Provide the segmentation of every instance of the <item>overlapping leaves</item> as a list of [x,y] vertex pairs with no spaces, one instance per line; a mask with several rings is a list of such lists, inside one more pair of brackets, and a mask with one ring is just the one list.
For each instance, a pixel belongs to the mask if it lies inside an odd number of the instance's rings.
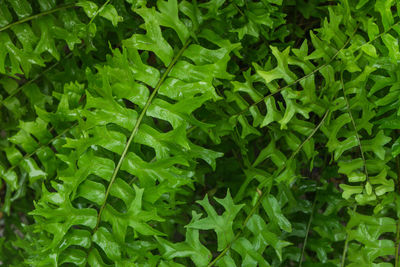
[[[0,260],[15,265],[24,257],[24,263],[33,266],[289,266],[293,265],[308,266],[389,266],[398,263],[398,194],[396,190],[396,157],[400,154],[398,133],[399,99],[397,81],[399,19],[393,1],[341,1],[337,3],[318,1],[246,1],[125,1],[62,3],[55,1],[40,1],[36,4],[12,0],[0,7],[0,49],[0,72],[9,74],[1,78],[2,129],[0,134],[8,138],[1,141],[0,176],[6,184],[3,209],[9,225],[0,241]],[[22,74],[31,79],[21,89],[17,76]],[[76,48],[83,41],[89,54],[78,53]],[[4,256],[16,248],[19,257]],[[65,56],[65,64],[49,65]],[[76,52],[70,54],[61,52],[63,46]],[[292,12],[295,4],[300,7],[298,12]],[[108,42],[96,44],[102,38]],[[23,210],[20,216],[13,211]]]
[[[213,78],[230,79],[231,75],[225,71],[230,51],[237,46],[221,46],[216,55],[203,60],[200,55],[213,52],[195,43],[188,47],[188,34],[182,34],[182,27],[188,32],[182,23],[169,22],[163,10],[169,9],[177,13],[177,2],[159,2],[160,13],[151,8],[141,8],[136,11],[144,20],[145,34],[134,34],[123,42],[122,52],[117,48],[103,66],[97,66],[95,73],[87,69],[88,85],[75,90],[85,96],[86,104],[82,107],[75,102],[76,98],[65,90],[56,112],[49,112],[37,107],[38,118],[53,125],[77,122],[77,126],[71,131],[56,156],[61,162],[55,179],[49,184],[43,184],[42,195],[31,215],[37,219],[35,231],[45,231],[52,242],[38,250],[36,256],[28,260],[32,264],[44,264],[52,258],[69,260],[78,265],[86,261],[91,265],[102,264],[102,260],[123,264],[134,260],[124,256],[140,241],[140,237],[163,235],[159,225],[176,212],[172,208],[173,198],[180,194],[179,189],[184,186],[193,187],[193,175],[199,158],[215,168],[215,159],[223,155],[192,143],[188,138],[186,132],[189,127],[198,127],[206,133],[212,125],[201,122],[192,115],[193,111],[202,106],[204,102],[218,99],[212,84]],[[75,236],[70,234],[76,226],[80,228],[92,239],[89,251],[85,252],[86,245],[76,252],[75,257],[66,258],[70,246],[59,247],[64,243],[72,245]],[[177,54],[162,35],[160,25],[171,27],[181,38],[181,50]],[[147,52],[152,52],[165,65],[164,74],[144,62]],[[218,44],[218,36],[205,33],[202,38]],[[149,248],[149,255],[143,254],[135,261],[144,263],[151,253]],[[128,133],[132,132],[133,145],[129,146]],[[129,185],[135,177],[138,181],[134,189]],[[175,95],[176,86],[182,86],[181,94]],[[128,238],[128,232],[135,232],[135,238]],[[202,86],[194,93],[190,91],[198,85]],[[155,93],[165,97],[160,99]],[[165,204],[168,208],[162,209]]]

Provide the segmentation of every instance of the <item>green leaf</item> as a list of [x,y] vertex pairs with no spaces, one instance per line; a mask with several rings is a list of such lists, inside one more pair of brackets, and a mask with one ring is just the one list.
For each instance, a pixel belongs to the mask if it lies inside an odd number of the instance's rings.
[[108,258],[114,261],[118,261],[121,257],[121,253],[119,245],[114,240],[112,235],[106,228],[102,227],[101,227],[94,233],[93,238],[93,242],[97,244],[99,247],[103,249]]
[[178,12],[178,4],[177,0],[172,0],[164,1],[161,0],[157,1],[157,6],[160,12],[161,13],[157,13],[157,18],[160,24],[160,25],[174,29],[178,35],[179,39],[181,40],[182,44],[186,44],[185,43],[189,37],[189,32],[187,28],[183,22],[179,19]]
[[96,13],[98,9],[98,5],[91,1],[79,1],[77,4],[77,6],[83,7],[84,11],[89,18],[92,18]]
[[140,50],[145,50],[152,51],[161,59],[165,66],[168,66],[172,59],[173,55],[173,50],[166,40],[163,38],[160,27],[160,23],[157,17],[157,12],[153,9],[142,8],[135,11],[144,19],[145,23],[146,34],[133,34],[132,37],[124,41],[124,45],[130,48],[134,48]]
[[385,30],[388,30],[390,26],[394,23],[394,20],[392,15],[391,8],[393,2],[392,0],[386,1],[382,0],[378,0],[375,4],[375,10],[380,13],[382,19],[382,23],[384,27]]
[[251,217],[248,223],[248,227],[250,231],[254,234],[259,236],[259,242],[261,242],[265,244],[265,245],[269,245],[273,247],[280,261],[282,261],[282,251],[285,247],[290,245],[291,243],[286,241],[280,240],[277,235],[267,230],[265,222],[262,219],[259,215],[256,215]]
[[399,138],[393,143],[392,148],[392,156],[395,157],[400,154],[400,138]]
[[291,224],[288,220],[283,214],[281,210],[281,207],[275,197],[271,195],[268,195],[267,197],[263,199],[262,205],[265,210],[267,213],[270,220],[279,225],[279,227],[283,230],[287,232],[291,232],[292,228]]
[[376,58],[377,56],[376,50],[374,46],[370,44],[365,44],[362,46],[362,50],[368,55],[372,57]]
[[239,212],[243,205],[235,205],[228,190],[225,198],[221,199],[215,198],[216,201],[224,207],[225,211],[220,217],[215,210],[211,205],[209,201],[207,195],[202,201],[197,201],[204,209],[207,213],[208,217],[198,220],[192,222],[187,225],[188,228],[191,228],[205,230],[213,230],[216,232],[218,240],[218,251],[222,250],[232,241],[234,237],[234,233],[232,228],[234,219]]
[[100,11],[99,15],[102,17],[103,17],[112,22],[113,26],[116,27],[119,22],[123,21],[123,17],[119,16],[116,10],[113,5],[108,4]]
[[[142,210],[142,203],[143,189],[139,189],[138,187],[134,186],[135,194],[135,199],[124,199],[127,207],[127,212],[119,212],[113,208],[110,204],[106,206],[102,215],[102,219],[112,225],[113,232],[118,242],[123,242],[126,235],[127,228],[128,226],[132,227],[134,231],[144,235],[162,235],[164,234],[156,230],[149,226],[147,222],[153,220],[160,221],[164,220],[157,215],[155,210],[150,211]],[[112,192],[112,196],[113,195],[120,197],[119,193],[123,189],[113,189],[117,191]],[[122,181],[115,184],[118,188],[120,185],[125,186]],[[105,246],[103,249],[107,249]]]
[[343,191],[342,195],[344,199],[349,199],[352,195],[357,194],[362,192],[363,188],[362,186],[352,186],[344,184],[340,184],[339,186]]
[[290,266],[299,262],[303,266],[366,266],[389,266],[396,263],[397,226],[400,204],[397,190],[397,158],[400,154],[399,141],[400,92],[398,67],[400,26],[396,23],[400,8],[398,1],[354,1],[206,0],[202,1],[168,0],[65,1],[61,0],[7,0],[0,3],[0,262],[6,266],[209,266]]
[[[170,260],[178,257],[190,257],[194,263],[198,266],[207,266],[211,259],[211,254],[209,250],[199,241],[199,231],[189,227],[186,231],[186,241],[177,243],[172,243],[160,237],[156,237],[159,243],[161,244],[163,253],[163,257]],[[200,219],[202,215],[192,212],[192,223]]]
[[24,0],[8,0],[8,2],[9,2],[16,13],[19,19],[24,18],[32,14],[32,8],[28,1]]

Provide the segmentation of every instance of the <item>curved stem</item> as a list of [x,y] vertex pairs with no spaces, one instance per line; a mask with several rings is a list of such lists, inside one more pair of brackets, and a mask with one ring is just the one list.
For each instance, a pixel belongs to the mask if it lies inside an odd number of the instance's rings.
[[340,75],[340,79],[341,85],[343,92],[344,98],[346,103],[346,107],[352,123],[355,133],[356,138],[359,146],[360,152],[362,159],[364,167],[364,171],[366,176],[367,181],[369,181],[368,171],[366,166],[366,162],[364,154],[363,149],[359,135],[357,129],[355,121],[352,115],[351,109],[350,106],[345,90],[343,79],[343,70]]
[[0,32],[5,30],[11,27],[22,23],[27,22],[34,19],[47,15],[57,12],[64,9],[71,8],[76,6],[76,3],[72,3],[72,4],[65,5],[49,10],[43,12],[38,14],[33,15],[9,24],[0,28]]
[[105,196],[103,203],[100,208],[97,219],[96,227],[94,229],[95,232],[98,228],[101,220],[101,216],[107,202],[108,197],[110,193],[111,188],[115,180],[125,158],[131,143],[136,135],[138,131],[140,125],[145,115],[145,114],[153,99],[156,95],[160,87],[166,78],[178,59],[179,59],[190,43],[189,39],[173,59],[169,65],[167,69],[162,76],[147,101],[136,122],[134,127],[128,140],[121,155],[112,175],[111,179],[106,191]]

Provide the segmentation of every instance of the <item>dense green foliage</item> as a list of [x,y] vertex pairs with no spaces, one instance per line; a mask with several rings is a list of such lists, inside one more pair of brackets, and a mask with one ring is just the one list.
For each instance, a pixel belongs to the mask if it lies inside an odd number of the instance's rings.
[[0,0],[0,262],[7,266],[333,266],[399,266],[400,214],[399,178],[400,174],[400,50],[400,2],[392,0],[345,0],[337,1],[311,0],[201,0],[110,0],[104,1],[35,0]]

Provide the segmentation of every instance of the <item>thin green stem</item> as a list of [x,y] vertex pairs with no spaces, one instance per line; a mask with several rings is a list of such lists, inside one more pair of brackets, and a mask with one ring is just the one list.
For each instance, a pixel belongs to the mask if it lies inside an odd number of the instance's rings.
[[[269,190],[264,190],[261,194],[256,203],[253,207],[248,215],[243,222],[241,227],[238,231],[234,238],[221,253],[208,264],[207,267],[210,267],[217,263],[229,250],[232,245],[239,237],[244,230],[245,227],[252,216],[254,215],[265,196],[269,194]],[[324,116],[319,123],[305,140],[299,146],[292,154],[290,158],[290,159],[294,158],[296,154],[298,154],[302,147],[307,143],[323,124],[329,112],[329,110],[327,110]],[[282,173],[288,163],[291,160],[287,160],[284,165],[279,172],[278,175]]]
[[23,19],[9,24],[0,28],[0,32],[5,30],[11,27],[22,23],[27,22],[34,19],[47,15],[57,12],[64,9],[71,8],[76,6],[76,3],[72,3],[72,4],[65,5],[57,7],[53,9],[45,11],[41,13],[30,16]]
[[303,146],[307,143],[318,130],[322,125],[327,117],[329,113],[329,110],[327,110],[324,115],[320,122],[319,123],[316,128],[314,128],[310,135],[303,141],[301,145],[297,147],[297,148],[291,156],[288,161],[292,160],[300,151]]
[[233,6],[237,9],[241,16],[242,15],[243,17],[247,17],[246,16],[237,5],[233,2],[232,1]]
[[[6,98],[0,101],[0,107],[7,101],[11,98],[13,97],[21,91],[26,87],[36,81],[40,78],[45,74],[56,67],[58,65],[64,60],[70,58],[73,54],[74,53],[70,52],[61,60],[56,62],[47,68],[35,77],[22,85],[15,90],[10,93]],[[80,49],[86,45],[84,44],[78,47]]]
[[353,33],[348,39],[345,43],[332,57],[329,61],[323,64],[304,76],[285,86],[281,88],[276,91],[265,96],[256,101],[239,112],[233,115],[233,116],[237,116],[244,113],[252,107],[257,105],[262,102],[267,98],[281,92],[282,91],[306,79],[327,66],[331,64],[332,62],[339,54],[348,44],[356,32],[358,28],[358,24],[357,26]]
[[364,171],[366,176],[367,181],[369,181],[368,171],[366,166],[366,162],[363,149],[359,135],[357,129],[355,121],[352,115],[351,109],[350,106],[345,90],[345,88],[343,80],[343,70],[340,75],[340,79],[341,85],[343,92],[344,97],[346,104],[347,110],[351,120],[355,133],[356,138],[359,146],[360,152],[363,162],[364,167]]
[[[365,173],[367,181],[369,181],[368,170],[367,171],[366,160],[364,154],[364,153],[360,138],[358,133],[356,124],[354,119],[352,115],[350,104],[347,97],[343,79],[343,71],[341,71],[340,76],[341,87],[342,87],[344,98],[346,103],[346,107],[354,129],[356,138],[359,146],[360,152],[362,159]],[[349,234],[347,234],[342,256],[341,266],[344,267],[346,259],[346,256],[348,248],[349,238]],[[357,205],[355,205],[353,210],[355,213],[357,206]]]
[[[344,267],[345,265],[347,252],[348,248],[348,244],[350,240],[349,239],[349,234],[347,233],[345,242],[343,251],[342,256],[341,263],[341,267]],[[357,205],[355,205],[353,209],[353,212],[355,212],[357,208]]]
[[107,0],[99,9],[97,9],[96,13],[94,15],[91,19],[89,23],[89,26],[97,16],[104,8],[110,1],[111,0]]
[[208,267],[214,266],[214,264],[218,262],[229,250],[234,241],[238,240],[237,239],[240,235],[242,230],[240,228],[239,233],[237,233],[232,241],[233,242],[230,242],[224,250],[215,258],[214,259],[214,260],[210,262],[207,266]]
[[108,197],[110,193],[111,188],[115,180],[125,158],[131,143],[136,135],[147,110],[152,102],[153,99],[156,95],[160,87],[166,78],[178,59],[179,59],[190,43],[189,39],[173,59],[169,65],[159,81],[147,101],[136,122],[134,127],[121,155],[112,175],[110,182],[108,185],[103,203],[101,206],[98,214],[96,226],[94,232],[98,229],[101,220],[101,216],[107,202]]
[[207,265],[207,267],[211,267],[212,266],[220,260],[229,250],[232,245],[240,236],[244,230],[245,227],[252,216],[254,215],[262,201],[267,194],[267,193],[264,192],[269,192],[269,190],[267,190],[262,192],[256,203],[253,207],[248,215],[245,219],[237,233],[233,239],[222,252]]
[[35,154],[41,149],[49,145],[54,141],[66,133],[77,125],[77,123],[75,123],[53,138],[45,144],[43,144],[37,148],[32,152],[28,154],[27,154],[22,158],[14,165],[5,171],[7,172],[11,171],[19,165],[22,161],[31,157]]
[[378,39],[385,34],[391,30],[396,26],[400,24],[400,21],[399,21],[395,23],[386,30],[383,32],[377,35],[372,39],[367,42],[366,42],[362,45],[359,46],[353,50],[353,52],[357,51],[363,47],[364,46],[373,42]]
[[307,244],[309,233],[315,209],[317,197],[317,195],[316,195],[313,202],[312,209],[309,220],[307,225],[305,238],[303,244],[302,251],[299,263],[299,267],[303,266],[302,265],[303,260],[305,252],[305,249]]
[[18,88],[10,93],[4,100],[0,101],[0,107],[11,98],[13,97],[26,87],[36,81],[46,73],[53,69],[55,67],[61,62],[59,61],[58,61],[46,69],[41,73],[34,78],[28,81]]
[[[252,107],[257,105],[262,102],[267,98],[274,95],[279,93],[284,90],[294,85],[311,76],[317,72],[331,64],[333,61],[339,54],[348,44],[357,31],[359,25],[357,25],[353,33],[352,34],[345,43],[333,56],[327,63],[325,63],[318,67],[308,74],[281,88],[280,88],[276,91],[265,96],[261,98],[244,109],[240,111],[233,115],[234,116],[238,116],[249,110]],[[353,52],[357,51],[363,47],[364,45],[369,44],[380,38],[382,36],[391,30],[396,26],[400,24],[400,20],[383,32],[379,34],[369,41],[359,46],[352,51]]]

